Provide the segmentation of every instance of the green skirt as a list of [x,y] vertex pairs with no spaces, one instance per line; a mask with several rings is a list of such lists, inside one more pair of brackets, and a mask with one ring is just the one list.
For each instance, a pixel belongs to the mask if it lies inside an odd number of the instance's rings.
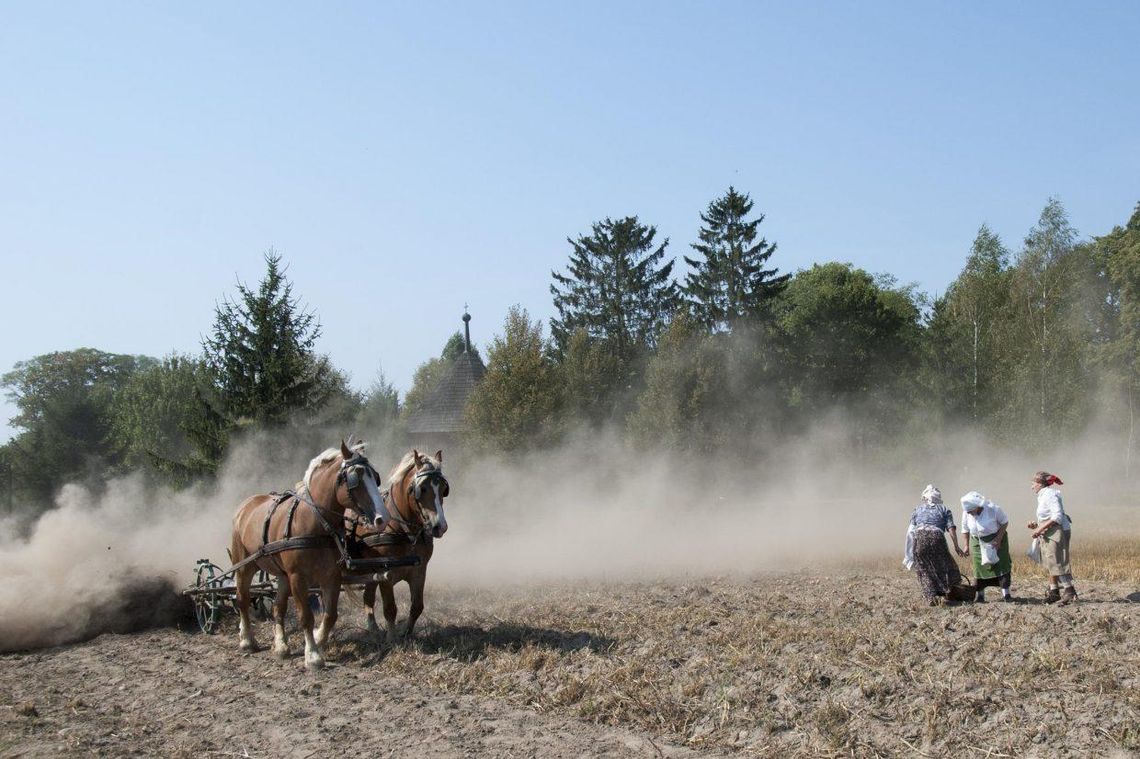
[[[1010,573],[1012,564],[1009,547],[1008,530],[998,547],[998,562],[993,565],[983,565],[981,561],[981,551],[978,537],[971,534],[970,543],[970,549],[975,579],[989,579],[998,577]],[[987,542],[991,541],[997,532],[981,538]]]

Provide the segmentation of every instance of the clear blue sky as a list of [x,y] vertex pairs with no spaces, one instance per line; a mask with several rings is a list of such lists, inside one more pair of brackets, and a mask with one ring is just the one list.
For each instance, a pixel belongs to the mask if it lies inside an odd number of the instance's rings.
[[469,301],[475,340],[486,343],[516,301],[543,319],[550,317],[550,270],[564,267],[572,237],[602,217],[636,214],[671,240],[670,252],[679,259],[697,233],[699,211],[731,184],[752,195],[779,250],[772,262],[787,272],[824,260],[845,260],[939,293],[957,275],[978,225],[985,221],[1015,249],[1050,195],[1059,195],[1082,235],[1100,234],[1125,221],[1140,197],[1140,3],[1112,3],[460,3],[419,7],[412,3],[23,3],[0,5],[0,251],[6,303],[0,369],[37,354],[80,347],[154,355],[197,351],[217,300],[263,273],[262,251],[272,246],[284,255],[297,293],[319,316],[325,331],[318,347],[365,387],[380,367],[404,391],[417,365],[440,348]]

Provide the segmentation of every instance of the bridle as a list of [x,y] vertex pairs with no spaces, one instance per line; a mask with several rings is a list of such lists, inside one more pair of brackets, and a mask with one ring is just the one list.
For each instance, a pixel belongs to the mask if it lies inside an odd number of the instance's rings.
[[[431,540],[432,536],[429,529],[430,519],[421,502],[424,492],[425,485],[437,485],[441,499],[449,496],[449,484],[442,471],[429,464],[430,468],[416,472],[406,492],[414,505],[415,514],[420,523],[418,529],[403,518],[398,507],[391,509],[390,521],[398,525],[408,537],[409,541],[414,544],[424,535],[426,540]],[[389,493],[395,506],[395,498]]]
[[353,491],[360,485],[363,476],[371,476],[377,485],[377,491],[382,480],[379,474],[362,453],[356,453],[350,458],[343,461],[337,474],[336,481],[337,489],[342,483],[346,485],[346,489],[355,517],[354,522],[368,524],[369,513],[373,522],[377,518],[376,507],[370,508],[367,513],[360,506]]
[[449,484],[442,471],[432,466],[431,469],[419,471],[414,476],[412,485],[409,488],[409,492],[418,504],[422,496],[423,486],[427,484],[439,485],[439,494],[442,499],[449,495]]

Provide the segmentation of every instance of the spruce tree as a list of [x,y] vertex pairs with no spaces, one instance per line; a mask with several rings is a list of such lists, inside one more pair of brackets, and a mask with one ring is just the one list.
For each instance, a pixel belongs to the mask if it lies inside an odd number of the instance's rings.
[[215,319],[212,336],[203,340],[204,355],[223,405],[225,416],[232,422],[243,420],[261,423],[281,423],[293,412],[318,406],[325,395],[321,372],[328,365],[315,357],[313,347],[320,333],[320,326],[314,314],[304,311],[292,294],[292,286],[286,279],[280,255],[271,250],[265,254],[266,273],[255,292],[239,282],[237,300],[227,299],[215,307]]
[[697,321],[712,331],[725,331],[741,320],[760,317],[765,314],[772,298],[781,292],[790,275],[779,275],[777,268],[764,268],[777,246],[758,236],[758,227],[766,217],[762,214],[751,220],[747,218],[753,209],[753,200],[730,187],[725,195],[711,202],[701,217],[703,225],[699,233],[700,242],[690,245],[700,256],[696,258],[683,257],[693,271],[687,274],[683,289],[690,309]]
[[552,333],[560,356],[565,351],[571,335],[578,329],[584,329],[591,339],[603,341],[615,356],[628,359],[653,346],[664,325],[679,303],[678,287],[671,279],[673,260],[664,261],[668,240],[654,247],[656,228],[642,224],[634,216],[616,220],[608,218],[592,225],[592,235],[567,240],[573,248],[566,274],[552,272],[554,282],[550,288],[559,317],[551,320]]

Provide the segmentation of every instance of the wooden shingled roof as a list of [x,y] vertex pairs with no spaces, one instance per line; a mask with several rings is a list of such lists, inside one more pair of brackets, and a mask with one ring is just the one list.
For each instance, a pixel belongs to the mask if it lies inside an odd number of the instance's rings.
[[465,324],[465,351],[457,356],[435,390],[420,409],[408,418],[408,432],[412,434],[458,433],[463,429],[464,412],[466,401],[486,370],[478,355],[470,349],[469,315],[465,313],[463,320]]
[[436,389],[421,408],[410,416],[408,423],[408,431],[413,434],[455,433],[462,430],[465,404],[475,386],[485,373],[485,367],[479,358],[472,352],[464,352],[457,357]]

